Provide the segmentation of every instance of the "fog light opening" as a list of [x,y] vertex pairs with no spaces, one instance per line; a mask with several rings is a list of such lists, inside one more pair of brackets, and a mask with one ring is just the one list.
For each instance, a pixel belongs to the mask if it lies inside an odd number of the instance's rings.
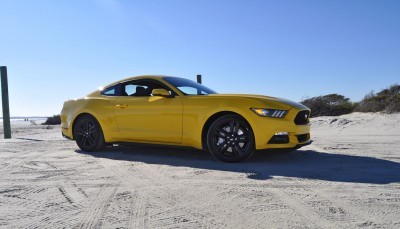
[[288,132],[278,132],[273,135],[277,136],[288,136],[291,134]]
[[289,137],[290,133],[288,132],[279,132],[275,133],[273,137],[269,140],[268,144],[285,144],[289,143]]

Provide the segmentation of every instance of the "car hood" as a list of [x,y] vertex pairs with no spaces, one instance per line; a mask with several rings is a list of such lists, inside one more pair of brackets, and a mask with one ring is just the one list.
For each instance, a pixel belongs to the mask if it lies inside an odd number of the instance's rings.
[[299,103],[286,99],[274,97],[261,95],[245,94],[210,94],[207,96],[218,98],[218,97],[223,98],[231,98],[246,99],[255,100],[259,102],[263,103],[267,106],[266,108],[271,105],[274,106],[274,105],[283,106],[287,108],[285,109],[290,109],[294,107],[299,108],[297,109],[305,110],[305,109],[309,110],[309,108],[300,103]]

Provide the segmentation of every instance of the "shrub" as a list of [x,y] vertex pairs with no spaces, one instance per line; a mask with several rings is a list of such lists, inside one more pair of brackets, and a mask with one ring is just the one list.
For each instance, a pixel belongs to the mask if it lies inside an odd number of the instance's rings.
[[337,116],[350,113],[354,111],[354,106],[352,102],[346,97],[342,95],[334,94],[329,94],[329,95],[314,97],[307,99],[303,100],[301,103],[306,106],[310,108],[312,112],[311,117],[323,116]]
[[55,115],[51,117],[48,117],[44,123],[42,124],[45,125],[59,125],[61,124],[61,120],[60,115]]
[[371,92],[366,95],[363,100],[359,103],[355,109],[355,111],[362,112],[385,112],[389,113],[400,112],[400,85],[394,84],[388,88],[381,91],[375,94],[376,93]]

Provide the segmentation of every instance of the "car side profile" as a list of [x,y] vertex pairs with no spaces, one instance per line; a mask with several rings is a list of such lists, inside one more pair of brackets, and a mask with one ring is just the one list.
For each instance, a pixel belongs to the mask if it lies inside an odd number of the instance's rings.
[[115,82],[80,99],[65,101],[61,113],[61,121],[62,135],[68,139],[75,140],[79,148],[84,151],[98,151],[114,143],[143,143],[191,147],[208,151],[216,158],[225,162],[239,162],[247,159],[252,156],[255,150],[284,148],[289,149],[295,149],[310,143],[310,109],[301,104],[284,99],[258,95],[230,94],[219,94],[203,85],[184,78],[165,76],[138,76]]

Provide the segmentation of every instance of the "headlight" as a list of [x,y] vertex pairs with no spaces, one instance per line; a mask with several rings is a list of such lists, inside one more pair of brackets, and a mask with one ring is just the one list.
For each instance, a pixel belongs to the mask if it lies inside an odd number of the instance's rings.
[[278,118],[284,118],[288,112],[287,110],[278,110],[274,109],[256,108],[251,108],[252,111],[261,116],[267,117]]

